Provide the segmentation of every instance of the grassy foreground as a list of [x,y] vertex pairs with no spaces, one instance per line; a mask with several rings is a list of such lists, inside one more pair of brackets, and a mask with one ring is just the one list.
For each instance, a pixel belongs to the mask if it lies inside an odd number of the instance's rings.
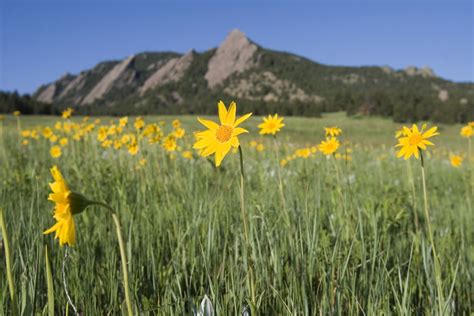
[[[423,210],[420,161],[396,159],[394,153],[394,132],[401,125],[379,118],[346,118],[341,112],[318,119],[285,118],[286,126],[277,137],[280,158],[291,157],[296,149],[315,145],[324,138],[323,127],[337,125],[343,129],[343,153],[350,153],[351,160],[323,156],[320,152],[290,160],[281,170],[283,181],[283,200],[279,191],[278,166],[271,137],[258,137],[256,126],[261,118],[254,118],[244,123],[251,133],[242,137],[245,172],[245,203],[248,214],[250,253],[245,256],[239,193],[239,154],[228,155],[219,169],[194,153],[193,159],[183,158],[179,151],[170,153],[157,144],[143,146],[134,157],[126,151],[100,147],[95,130],[79,141],[70,141],[56,160],[50,156],[50,141],[42,138],[22,146],[16,119],[10,115],[4,122],[0,143],[0,206],[4,214],[11,252],[17,311],[23,315],[48,314],[48,293],[44,247],[48,248],[53,283],[54,309],[57,315],[65,314],[67,306],[61,275],[64,250],[52,236],[41,234],[55,222],[51,215],[53,204],[47,200],[51,178],[49,170],[54,163],[60,168],[71,188],[92,199],[107,202],[118,211],[126,246],[132,303],[136,313],[147,315],[188,315],[193,313],[205,295],[209,296],[218,315],[238,315],[250,300],[248,269],[254,270],[257,315],[326,315],[437,314],[441,309],[444,314],[469,315],[474,307],[474,245],[471,177],[472,167],[467,158],[459,169],[448,164],[450,151],[467,155],[467,141],[459,136],[459,126],[440,126],[440,136],[432,140],[437,145],[425,162],[429,205],[436,249],[440,258],[442,307],[435,279],[435,271]],[[104,209],[92,207],[76,217],[77,246],[69,250],[67,281],[71,297],[84,316],[126,313],[119,249],[112,219]],[[12,311],[4,258],[5,244],[0,238],[0,311]],[[202,129],[193,116],[180,117],[187,134],[178,144],[182,151],[190,150],[193,140],[192,131]],[[42,117],[20,117],[21,129],[54,124],[60,118]],[[146,117],[145,122],[167,121],[163,129],[170,131],[170,122],[177,117]],[[261,151],[249,143],[253,140],[264,145]],[[101,118],[107,124],[110,118]]]

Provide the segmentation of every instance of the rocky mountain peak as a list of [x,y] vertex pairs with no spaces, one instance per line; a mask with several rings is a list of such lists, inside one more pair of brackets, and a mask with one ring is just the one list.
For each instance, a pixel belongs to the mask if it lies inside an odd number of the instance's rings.
[[220,84],[231,75],[235,73],[242,72],[254,66],[253,55],[257,50],[257,46],[249,41],[249,40],[241,30],[235,29],[229,33],[229,34],[219,47],[214,55],[210,60],[208,66],[208,70],[205,76],[209,87],[212,88]]

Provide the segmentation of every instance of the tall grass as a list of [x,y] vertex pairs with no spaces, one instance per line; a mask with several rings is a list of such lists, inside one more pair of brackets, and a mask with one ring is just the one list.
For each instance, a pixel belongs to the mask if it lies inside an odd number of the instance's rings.
[[[42,231],[52,224],[52,204],[47,199],[50,166],[57,163],[72,188],[96,200],[108,201],[119,211],[128,262],[130,295],[135,309],[145,315],[189,315],[206,294],[210,298],[218,315],[237,315],[250,299],[247,283],[246,251],[241,214],[239,182],[240,175],[238,154],[227,156],[221,169],[216,169],[204,159],[185,160],[178,156],[173,160],[157,146],[149,147],[139,154],[147,157],[147,165],[138,168],[138,157],[100,148],[92,137],[83,142],[71,143],[74,148],[55,161],[49,155],[49,146],[45,140],[25,147],[19,144],[15,124],[5,124],[4,129],[4,148],[0,170],[0,205],[3,210],[9,239],[17,310],[27,316],[33,311],[46,313],[52,305],[47,303],[54,287],[54,307],[56,314],[65,314],[67,300],[62,289],[61,266],[64,252],[50,236],[43,237]],[[248,218],[248,249],[255,285],[257,310],[260,315],[436,314],[438,298],[435,269],[429,241],[415,227],[416,215],[421,230],[424,226],[420,162],[412,161],[413,183],[407,176],[407,163],[395,158],[390,147],[395,143],[385,142],[387,146],[366,146],[366,132],[359,131],[364,137],[345,136],[355,143],[352,162],[328,159],[318,154],[308,159],[296,159],[281,169],[282,187],[287,213],[283,209],[272,138],[268,140],[267,151],[257,152],[245,146],[245,207]],[[474,237],[473,230],[474,214],[466,201],[470,194],[468,168],[453,169],[440,152],[425,159],[425,169],[429,194],[432,233],[440,263],[440,276],[447,314],[470,314],[474,305]],[[77,246],[69,250],[68,273],[69,292],[80,311],[87,315],[119,314],[126,311],[122,282],[120,255],[111,216],[95,206],[75,217],[78,232]],[[4,311],[12,311],[3,256],[0,265],[0,293]],[[279,157],[285,157],[291,150],[282,131],[278,138]],[[301,119],[287,119],[288,135],[297,135]],[[47,270],[44,264],[45,244],[48,248],[48,259],[54,284],[48,286]],[[323,138],[307,131],[301,141],[314,138],[313,145]],[[452,144],[446,141],[438,152]],[[384,127],[383,121],[373,123]],[[314,119],[320,125],[326,121]]]

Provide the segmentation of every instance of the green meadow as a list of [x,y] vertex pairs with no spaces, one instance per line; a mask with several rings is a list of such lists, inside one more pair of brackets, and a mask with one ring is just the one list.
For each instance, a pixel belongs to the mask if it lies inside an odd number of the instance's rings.
[[[0,123],[0,204],[7,234],[0,234],[0,313],[26,315],[74,315],[65,293],[62,271],[65,250],[52,235],[43,235],[43,231],[54,225],[53,213],[54,203],[48,200],[51,166],[57,165],[71,189],[93,200],[107,203],[116,210],[121,226],[127,260],[128,284],[133,313],[138,315],[192,315],[199,312],[201,300],[207,294],[217,315],[239,315],[248,307],[256,315],[470,315],[474,309],[473,161],[468,158],[468,140],[459,135],[460,125],[439,125],[440,135],[429,139],[435,144],[424,157],[427,199],[434,242],[439,261],[434,260],[425,213],[420,159],[397,159],[395,131],[403,125],[377,117],[348,117],[343,113],[332,113],[319,118],[284,118],[286,125],[276,137],[259,135],[257,126],[262,117],[253,117],[241,124],[251,132],[239,136],[243,154],[245,216],[241,209],[239,153],[228,153],[219,169],[192,149],[194,131],[204,129],[193,116],[145,116],[145,124],[163,122],[163,138],[172,131],[171,121],[179,119],[187,133],[177,141],[176,151],[167,152],[160,142],[153,144],[139,138],[139,152],[132,156],[125,148],[103,147],[97,138],[99,127],[120,118],[106,117],[78,141],[70,134],[64,136],[69,139],[58,158],[50,156],[51,141],[40,135],[45,126],[53,127],[56,121],[67,122],[60,117],[40,116],[7,116]],[[109,212],[103,208],[91,206],[74,217],[77,241],[75,247],[69,247],[65,276],[70,297],[82,315],[127,315],[121,256],[114,224]],[[293,155],[298,148],[312,148],[325,138],[324,127],[337,126],[342,129],[340,152],[344,157],[325,156],[319,150],[304,158]],[[448,159],[453,152],[465,158],[460,168],[454,168]],[[37,128],[39,139],[24,138],[20,132]],[[7,238],[13,280],[7,278]],[[134,118],[130,117],[127,129],[138,135],[133,126]],[[73,116],[70,121],[82,125],[83,118]],[[193,157],[183,158],[183,151],[192,151]],[[280,167],[280,160],[289,158],[288,164]],[[260,151],[251,141],[264,145]]]

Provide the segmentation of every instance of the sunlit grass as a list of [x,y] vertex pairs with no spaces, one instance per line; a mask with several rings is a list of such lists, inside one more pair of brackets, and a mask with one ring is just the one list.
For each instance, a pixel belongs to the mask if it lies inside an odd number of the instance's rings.
[[[433,314],[437,312],[436,282],[429,240],[424,230],[423,199],[419,161],[403,161],[395,157],[395,131],[402,125],[378,118],[347,119],[341,112],[320,119],[285,118],[286,127],[277,135],[279,158],[293,155],[297,149],[316,146],[325,136],[323,127],[338,126],[343,130],[340,152],[351,148],[351,161],[324,156],[319,152],[289,161],[281,170],[283,192],[287,213],[282,206],[273,139],[257,135],[260,118],[249,118],[245,126],[251,132],[241,138],[245,159],[245,205],[248,215],[248,239],[254,275],[258,310],[260,315],[379,314]],[[119,212],[129,265],[129,286],[134,309],[146,314],[171,315],[189,314],[207,293],[218,315],[238,315],[249,300],[244,267],[240,190],[239,154],[229,154],[220,169],[196,155],[191,160],[176,153],[172,157],[158,144],[141,147],[137,155],[133,156],[125,150],[103,149],[93,135],[78,142],[70,141],[58,159],[49,154],[51,144],[44,139],[22,146],[15,117],[7,116],[4,122],[0,153],[0,206],[3,210],[9,237],[17,305],[26,314],[48,312],[48,286],[44,253],[47,244],[53,284],[56,314],[65,314],[67,302],[60,278],[63,253],[51,236],[42,236],[42,231],[51,226],[52,204],[47,201],[50,166],[58,164],[73,189],[101,201],[111,201],[111,206]],[[424,157],[434,241],[440,259],[442,285],[448,313],[467,314],[473,306],[474,240],[473,228],[474,214],[468,204],[470,193],[468,159],[457,169],[449,163],[450,151],[467,154],[467,142],[459,137],[459,125],[441,126],[432,157]],[[126,310],[122,282],[120,255],[113,223],[108,214],[96,207],[75,218],[79,233],[68,263],[68,281],[69,291],[79,309],[86,315],[118,314]],[[182,151],[190,149],[194,140],[191,132],[202,129],[194,116],[144,117],[147,123],[164,120],[169,127],[176,117],[182,121],[187,136],[179,143]],[[0,272],[0,308],[11,311],[5,264],[2,258]],[[20,116],[22,129],[49,125],[62,118]],[[266,146],[262,152],[249,145],[253,139]],[[407,163],[412,164],[413,183],[407,177]],[[415,226],[416,214],[420,222],[420,232]],[[5,252],[2,238],[0,254]]]

